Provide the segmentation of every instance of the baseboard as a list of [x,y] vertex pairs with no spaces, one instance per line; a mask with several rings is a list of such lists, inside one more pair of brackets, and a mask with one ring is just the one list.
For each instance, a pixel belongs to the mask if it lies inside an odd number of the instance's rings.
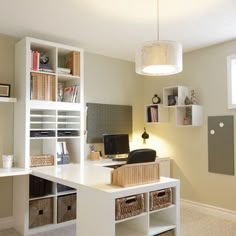
[[8,229],[13,227],[14,225],[14,220],[13,216],[11,217],[0,218],[0,230]]
[[227,209],[217,207],[210,205],[204,204],[197,202],[192,201],[184,199],[181,199],[181,204],[182,206],[186,206],[193,209],[193,210],[197,210],[196,211],[212,215],[220,217],[222,217],[225,219],[229,220],[236,221],[236,211],[232,211]]

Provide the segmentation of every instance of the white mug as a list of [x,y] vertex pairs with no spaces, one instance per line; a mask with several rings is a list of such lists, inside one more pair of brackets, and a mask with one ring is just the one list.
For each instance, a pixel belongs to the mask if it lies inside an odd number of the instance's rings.
[[2,158],[3,164],[3,168],[12,168],[13,162],[13,155],[3,155]]

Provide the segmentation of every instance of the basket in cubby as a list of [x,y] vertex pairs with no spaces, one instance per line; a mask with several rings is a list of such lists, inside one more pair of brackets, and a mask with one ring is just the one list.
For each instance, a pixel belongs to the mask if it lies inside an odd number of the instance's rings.
[[46,166],[50,166],[54,164],[54,156],[50,155],[33,155],[31,156],[30,157],[31,163],[31,167]]
[[143,213],[145,209],[144,206],[144,194],[139,194],[131,196],[116,199],[115,204],[115,219],[118,220],[124,219],[130,217]]
[[150,192],[149,203],[149,207],[150,211],[156,210],[162,208],[170,206],[172,202],[172,192],[171,188],[165,188],[167,189],[163,189]]
[[157,234],[154,236],[174,236],[174,230],[170,230],[163,233]]

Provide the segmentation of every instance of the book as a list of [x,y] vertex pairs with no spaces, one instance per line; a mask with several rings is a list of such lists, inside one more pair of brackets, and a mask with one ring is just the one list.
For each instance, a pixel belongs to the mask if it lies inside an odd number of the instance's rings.
[[73,76],[80,76],[80,53],[75,51],[71,51],[73,52],[70,52],[66,60],[66,67],[71,69],[71,72]]

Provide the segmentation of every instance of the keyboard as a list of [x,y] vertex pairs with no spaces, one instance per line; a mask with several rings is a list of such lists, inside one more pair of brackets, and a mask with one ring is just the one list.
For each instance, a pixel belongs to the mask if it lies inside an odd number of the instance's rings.
[[113,158],[112,161],[127,161],[128,157],[119,157],[117,158]]

